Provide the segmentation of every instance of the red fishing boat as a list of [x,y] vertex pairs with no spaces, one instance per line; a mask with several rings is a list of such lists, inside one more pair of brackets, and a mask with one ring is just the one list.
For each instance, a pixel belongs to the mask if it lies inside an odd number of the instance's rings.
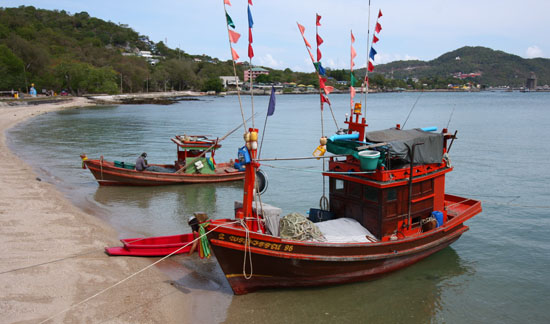
[[124,185],[147,186],[196,183],[209,183],[244,180],[244,170],[233,162],[217,164],[214,159],[215,151],[221,147],[217,139],[211,139],[203,135],[178,135],[171,139],[177,146],[177,161],[173,164],[150,164],[154,166],[154,170],[137,171],[133,163],[114,161],[107,161],[102,158],[98,159],[88,159],[86,155],[81,155],[83,168],[88,168],[100,185]]
[[[445,129],[440,133],[419,129],[403,130],[398,126],[384,131],[366,132],[367,123],[358,109],[346,121],[348,128],[344,134],[331,136],[326,142],[326,149],[335,155],[329,158],[328,170],[322,174],[329,179],[329,201],[323,210],[311,210],[310,219],[322,221],[314,223],[322,235],[306,240],[300,240],[288,235],[288,228],[282,228],[287,222],[276,213],[278,209],[264,204],[254,204],[256,170],[260,167],[256,149],[257,129],[249,129],[246,146],[240,158],[246,167],[242,207],[236,205],[234,218],[210,220],[207,228],[212,249],[235,294],[243,294],[265,288],[330,285],[368,280],[411,265],[448,246],[469,229],[464,222],[481,212],[481,203],[476,200],[445,194],[445,175],[453,169],[448,158],[448,151],[456,136]],[[243,268],[243,258],[248,260]]]

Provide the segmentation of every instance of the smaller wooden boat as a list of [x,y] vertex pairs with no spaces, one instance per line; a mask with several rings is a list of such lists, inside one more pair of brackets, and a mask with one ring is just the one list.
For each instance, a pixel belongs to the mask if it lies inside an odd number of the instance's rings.
[[192,246],[192,242],[194,238],[192,233],[187,234],[144,238],[134,238],[122,239],[123,247],[106,247],[105,249],[106,253],[112,256],[165,256],[171,254],[171,253],[178,254],[188,253]]
[[134,163],[114,161],[107,161],[103,159],[89,159],[85,154],[81,155],[83,168],[88,168],[100,185],[125,185],[148,186],[194,183],[211,183],[244,180],[244,170],[240,167],[238,162],[221,163],[217,164],[214,158],[215,151],[221,147],[217,139],[211,139],[203,135],[178,135],[171,139],[177,146],[177,161],[173,164],[153,164],[149,166],[156,166],[155,170],[136,171]]

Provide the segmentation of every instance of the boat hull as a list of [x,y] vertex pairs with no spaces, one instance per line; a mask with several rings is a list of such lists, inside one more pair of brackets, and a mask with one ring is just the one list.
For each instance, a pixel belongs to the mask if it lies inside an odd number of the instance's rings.
[[[138,186],[152,186],[178,184],[203,183],[211,183],[244,180],[244,171],[239,171],[235,169],[228,163],[221,163],[217,165],[216,173],[212,174],[165,173],[163,172],[139,171],[116,167],[113,162],[87,159],[83,162],[93,175],[100,185],[105,186],[121,185]],[[158,165],[164,167],[170,167],[167,165]]]
[[171,254],[180,254],[189,252],[191,250],[194,237],[192,233],[187,234],[168,236],[141,238],[134,238],[122,239],[123,247],[106,247],[105,252],[112,256],[165,256]]
[[268,235],[249,232],[250,252],[252,263],[252,270],[247,259],[245,273],[251,277],[247,279],[243,273],[243,261],[245,250],[246,232],[231,219],[213,220],[209,228],[212,232],[209,237],[214,253],[227,279],[235,294],[245,294],[259,289],[272,288],[319,286],[339,284],[369,280],[411,265],[447,247],[459,238],[469,228],[462,223],[481,211],[480,202],[475,202],[464,207],[454,207],[461,212],[445,225],[413,237],[403,238],[393,241],[369,243],[323,243],[286,240]]

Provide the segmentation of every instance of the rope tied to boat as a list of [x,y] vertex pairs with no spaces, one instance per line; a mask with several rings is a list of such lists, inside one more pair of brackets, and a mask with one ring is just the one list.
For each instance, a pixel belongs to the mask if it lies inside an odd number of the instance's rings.
[[223,227],[229,224],[237,223],[237,221],[229,222],[215,226],[214,228],[188,243],[162,258],[151,264],[132,274],[110,286],[83,300],[65,309],[42,321],[38,324],[42,324],[47,322],[62,314],[67,312],[74,308],[83,304],[98,296],[115,287],[125,282],[148,269],[165,260],[200,239],[204,236],[205,237],[210,233],[214,231],[220,227]]
[[[245,230],[244,254],[243,263],[243,274],[244,278],[248,280],[252,278],[253,274],[253,267],[252,260],[251,256],[252,256],[250,244],[250,231],[244,220],[240,219],[240,224]],[[250,274],[246,274],[246,266],[247,255],[248,253],[248,257],[250,266]]]

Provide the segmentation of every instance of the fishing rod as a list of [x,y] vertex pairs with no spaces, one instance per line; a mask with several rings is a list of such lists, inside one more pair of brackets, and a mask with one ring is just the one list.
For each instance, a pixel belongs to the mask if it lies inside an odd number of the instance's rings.
[[419,96],[417,98],[410,111],[409,112],[409,113],[406,119],[401,128],[402,129],[404,129],[405,125],[409,118],[416,105],[420,98],[423,93],[423,91],[421,91]]
[[454,105],[451,113],[447,124],[446,127],[448,129],[452,118],[456,107],[456,105]]

